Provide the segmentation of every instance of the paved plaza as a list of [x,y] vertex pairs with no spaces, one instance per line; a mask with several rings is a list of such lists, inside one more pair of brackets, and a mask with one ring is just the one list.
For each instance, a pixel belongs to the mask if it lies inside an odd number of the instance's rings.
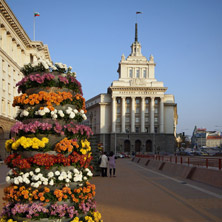
[[[150,170],[135,163],[128,159],[117,159],[117,177],[113,178],[108,177],[104,178],[100,177],[94,177],[90,182],[96,184],[97,190],[96,196],[97,204],[97,208],[102,214],[104,222],[195,222],[222,221],[222,190],[187,180],[186,181],[176,178],[172,178]],[[1,168],[1,182],[6,171],[4,164]],[[0,195],[2,197],[5,184],[1,184],[0,189]]]

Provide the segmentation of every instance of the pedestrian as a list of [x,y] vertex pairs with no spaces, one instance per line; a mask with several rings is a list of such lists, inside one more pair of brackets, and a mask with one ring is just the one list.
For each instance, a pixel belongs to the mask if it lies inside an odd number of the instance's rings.
[[107,177],[107,172],[108,162],[108,158],[105,151],[104,153],[103,151],[103,153],[100,158],[101,158],[101,162],[100,165],[102,177]]
[[111,176],[115,177],[116,169],[116,158],[113,152],[114,151],[111,151],[109,157],[109,169],[110,177],[113,177]]

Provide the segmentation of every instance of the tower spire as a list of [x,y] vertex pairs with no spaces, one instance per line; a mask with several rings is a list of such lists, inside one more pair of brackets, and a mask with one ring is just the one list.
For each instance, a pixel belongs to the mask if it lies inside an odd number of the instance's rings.
[[138,36],[137,23],[135,23],[135,42],[138,42]]

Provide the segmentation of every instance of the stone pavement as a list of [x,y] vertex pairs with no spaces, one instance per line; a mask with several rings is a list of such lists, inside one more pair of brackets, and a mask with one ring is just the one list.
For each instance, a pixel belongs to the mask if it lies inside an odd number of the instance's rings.
[[108,178],[94,177],[91,182],[96,185],[96,192],[97,208],[102,214],[104,222],[195,222],[222,221],[222,190],[190,181],[182,181],[178,179],[162,175],[157,172],[152,171],[133,162],[128,159],[117,159],[117,177],[113,178],[107,177]]
[[[135,163],[128,159],[117,159],[117,177],[113,178],[108,177],[104,178],[100,177],[95,177],[90,181],[96,185],[96,192],[97,208],[102,214],[104,222],[206,222],[211,221],[222,222],[222,190],[201,184],[195,183],[188,180],[182,181],[177,178],[171,178],[154,171],[152,171]],[[0,177],[4,179],[5,175],[6,169],[1,167],[0,170]],[[1,183],[0,188],[0,199],[3,195],[3,189],[5,185]],[[2,209],[2,199],[0,202]]]

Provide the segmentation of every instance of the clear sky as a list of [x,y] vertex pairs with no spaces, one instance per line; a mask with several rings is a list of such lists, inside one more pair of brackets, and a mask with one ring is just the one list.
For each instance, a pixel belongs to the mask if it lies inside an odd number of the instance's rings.
[[88,99],[101,93],[106,93],[112,81],[118,79],[117,67],[123,53],[127,57],[130,53],[130,47],[134,40],[134,30],[136,19],[136,10],[144,13],[137,16],[138,26],[138,39],[142,46],[142,54],[148,58],[152,54],[156,63],[156,80],[164,82],[164,86],[168,87],[167,94],[174,94],[178,109],[178,120],[177,133],[184,132],[191,134],[195,125],[199,127],[205,127],[209,130],[222,130],[222,0],[113,0],[109,1],[97,0],[6,0],[6,1],[31,39],[33,39],[33,12],[40,12],[40,17],[36,17],[36,39],[48,45],[53,62],[62,62],[73,67],[73,71],[77,71],[77,78],[83,85],[84,98]]

